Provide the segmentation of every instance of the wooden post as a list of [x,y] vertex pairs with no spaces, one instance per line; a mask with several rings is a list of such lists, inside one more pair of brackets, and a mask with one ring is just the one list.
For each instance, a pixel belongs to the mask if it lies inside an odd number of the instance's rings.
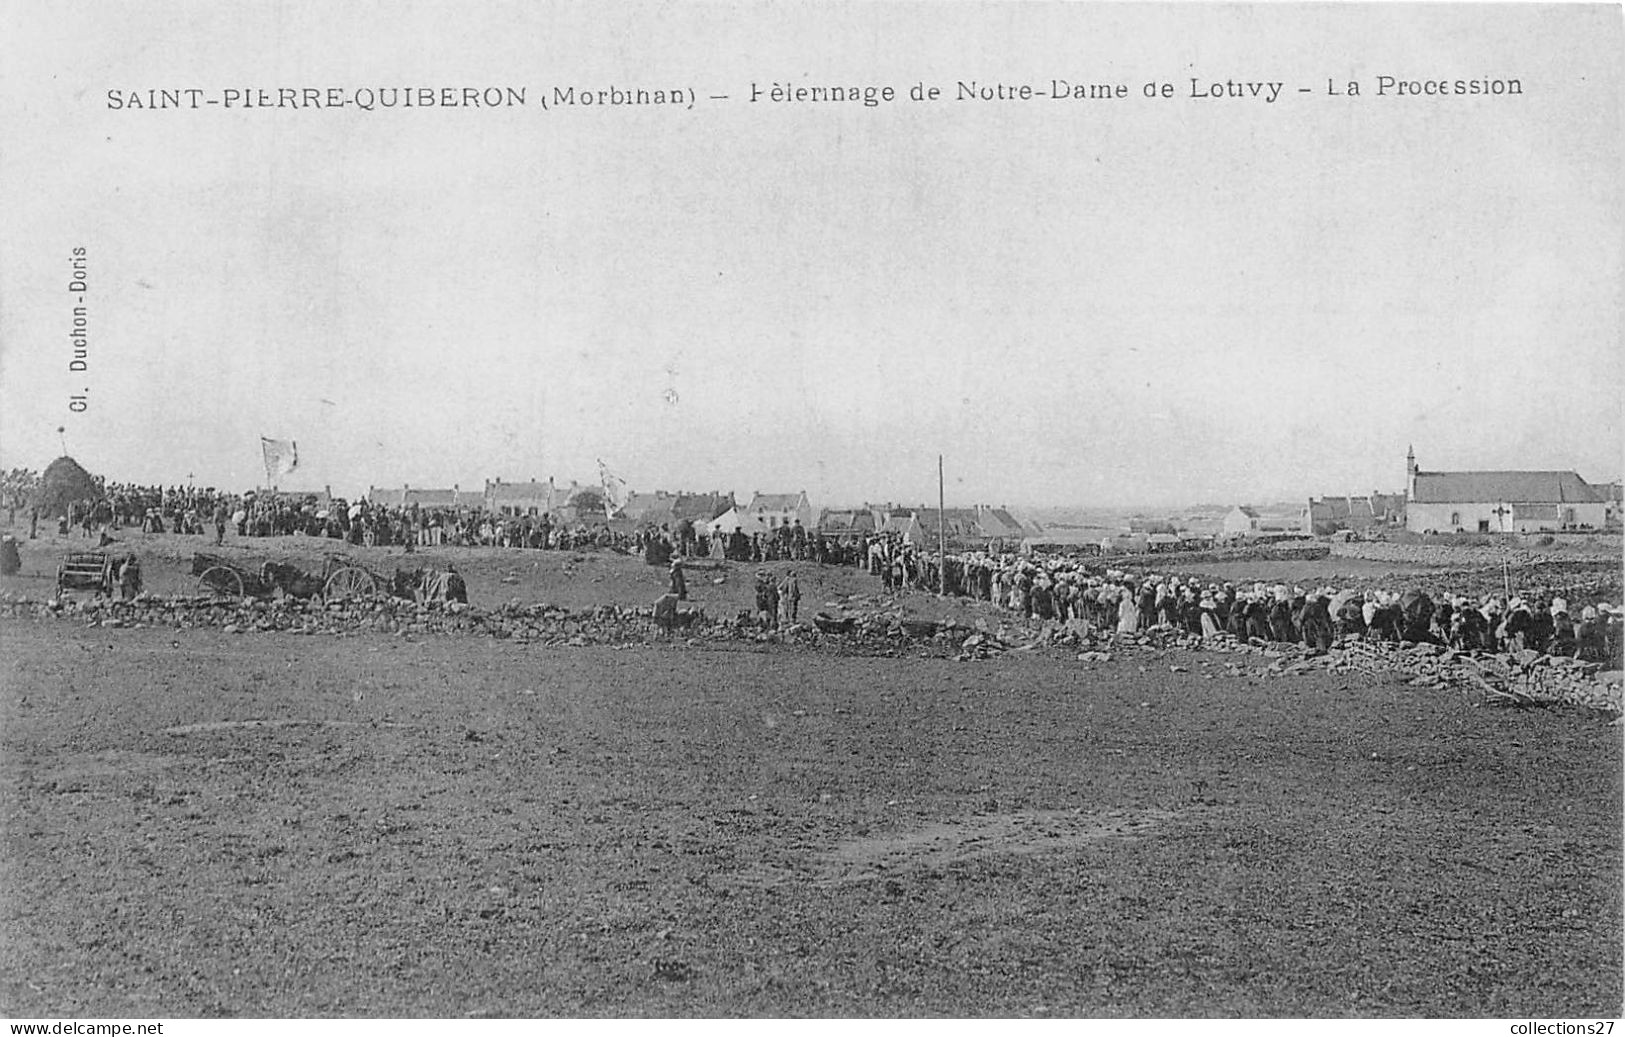
[[945,564],[946,548],[945,525],[945,499],[943,457],[939,453],[939,595],[946,596],[946,575]]

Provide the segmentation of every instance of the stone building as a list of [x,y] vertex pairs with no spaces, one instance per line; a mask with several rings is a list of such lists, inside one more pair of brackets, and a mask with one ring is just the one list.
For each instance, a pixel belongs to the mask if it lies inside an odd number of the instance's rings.
[[1429,472],[1418,468],[1413,449],[1407,456],[1408,478],[1406,528],[1413,532],[1517,533],[1574,530],[1603,529],[1606,525],[1607,501],[1574,471],[1547,470]]

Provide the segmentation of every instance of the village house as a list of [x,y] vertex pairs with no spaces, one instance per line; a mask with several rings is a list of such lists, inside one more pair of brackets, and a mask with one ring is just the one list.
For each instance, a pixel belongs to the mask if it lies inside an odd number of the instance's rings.
[[1618,481],[1600,484],[1591,484],[1593,489],[1603,498],[1605,506],[1605,524],[1611,528],[1621,525],[1622,515],[1622,504],[1625,504],[1625,485]]
[[417,488],[406,485],[393,489],[377,487],[369,487],[366,498],[369,503],[376,506],[403,508],[415,505],[421,509],[450,509],[473,510],[485,507],[485,494],[481,492],[464,492],[455,484],[451,489]]
[[799,524],[806,530],[812,530],[814,522],[814,513],[805,491],[782,494],[764,494],[757,490],[744,512],[769,529]]
[[619,517],[629,520],[639,526],[649,525],[656,526],[675,524],[674,510],[678,495],[662,491],[655,491],[651,493],[630,492],[618,513]]
[[505,482],[500,479],[486,480],[483,496],[485,509],[491,514],[509,517],[536,516],[547,514],[557,514],[569,495],[559,493],[551,477],[546,483],[534,479],[524,482]]
[[982,536],[992,539],[1013,539],[1025,537],[1029,532],[1037,531],[1036,524],[1033,530],[1026,528],[1005,506],[995,507],[978,504],[975,508],[976,514],[976,523]]
[[949,508],[942,511],[927,507],[909,508],[886,507],[884,520],[879,525],[880,532],[897,534],[907,543],[935,543],[941,529],[951,541],[959,543],[998,540],[1020,540],[1028,531],[1005,509],[977,505],[969,508]]
[[649,493],[631,493],[616,516],[639,526],[665,527],[674,531],[684,519],[696,524],[708,523],[735,506],[733,494],[716,491],[704,493],[671,492],[659,490]]
[[873,534],[877,528],[874,513],[867,509],[832,509],[826,508],[820,512],[817,524],[817,531],[824,536],[835,537],[856,537]]
[[1260,516],[1256,509],[1248,505],[1239,505],[1226,515],[1222,524],[1222,532],[1227,537],[1243,536],[1258,531]]
[[330,484],[318,490],[304,490],[279,488],[275,490],[263,490],[259,491],[264,497],[295,502],[301,505],[309,505],[319,510],[325,510],[331,508],[335,499],[332,494]]
[[736,507],[736,502],[732,492],[713,491],[708,493],[680,493],[676,495],[672,508],[672,515],[674,522],[689,521],[697,525],[710,522],[719,516]]
[[1156,519],[1139,516],[1132,516],[1128,522],[1126,531],[1130,533],[1150,535],[1154,534],[1165,535],[1177,533],[1177,527],[1171,519]]
[[1346,530],[1358,534],[1364,534],[1374,529],[1404,525],[1406,496],[1402,493],[1386,494],[1373,491],[1369,496],[1328,496],[1308,501],[1301,514],[1301,531],[1314,535],[1325,535]]
[[1428,472],[1418,469],[1413,449],[1407,454],[1408,488],[1406,528],[1413,532],[1523,533],[1571,530],[1604,529],[1607,523],[1607,501],[1574,471],[1548,470]]
[[1224,517],[1221,533],[1228,539],[1276,536],[1283,534],[1299,532],[1299,520],[1295,517],[1267,514],[1250,505],[1238,505]]

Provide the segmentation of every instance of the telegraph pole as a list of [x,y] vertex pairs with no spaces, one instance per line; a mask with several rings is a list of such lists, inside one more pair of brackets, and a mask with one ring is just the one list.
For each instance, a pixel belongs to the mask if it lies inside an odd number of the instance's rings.
[[945,499],[943,455],[939,454],[939,596],[946,596],[946,571],[945,567],[946,547],[945,524]]

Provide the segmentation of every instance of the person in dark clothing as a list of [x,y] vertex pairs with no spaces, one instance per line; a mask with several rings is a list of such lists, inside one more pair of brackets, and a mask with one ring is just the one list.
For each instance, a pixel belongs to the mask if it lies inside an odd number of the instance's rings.
[[1502,639],[1508,652],[1516,652],[1531,647],[1529,643],[1533,622],[1529,609],[1520,598],[1514,598],[1508,603],[1509,609],[1503,627]]
[[1329,651],[1333,640],[1333,628],[1328,606],[1329,602],[1328,597],[1322,594],[1308,594],[1302,612],[1301,628],[1303,643],[1312,650],[1314,654],[1324,654]]
[[1545,651],[1554,656],[1574,656],[1577,651],[1577,630],[1568,612],[1567,602],[1560,598],[1553,601],[1549,611],[1549,617],[1552,624],[1552,634]]
[[1156,603],[1156,588],[1148,580],[1141,586],[1138,596],[1138,607],[1140,614],[1141,630],[1147,629],[1156,624],[1157,620]]
[[1553,613],[1544,599],[1538,601],[1530,613],[1530,628],[1526,640],[1526,647],[1538,652],[1547,653],[1555,630]]
[[1203,633],[1202,610],[1200,602],[1188,588],[1182,594],[1176,609],[1179,619],[1178,625],[1182,627],[1186,632],[1199,635]]
[[1402,626],[1401,639],[1418,643],[1429,642],[1431,638],[1431,624],[1434,608],[1433,602],[1428,596],[1416,591],[1406,593],[1401,602]]
[[1482,650],[1485,646],[1485,635],[1487,631],[1487,622],[1482,612],[1470,605],[1462,604],[1453,608],[1451,622],[1451,643],[1460,650],[1471,651]]
[[1447,644],[1451,642],[1452,636],[1454,613],[1454,606],[1450,600],[1437,603],[1433,613],[1430,628],[1430,640],[1440,644]]
[[1249,640],[1255,639],[1266,642],[1272,639],[1272,633],[1269,622],[1269,605],[1262,599],[1255,599],[1248,604],[1246,611],[1246,632]]
[[1248,636],[1247,623],[1247,603],[1237,598],[1230,605],[1224,629],[1240,640],[1246,640]]
[[1346,599],[1339,609],[1336,618],[1336,631],[1341,636],[1363,637],[1366,629],[1363,611],[1364,601],[1360,596],[1354,595]]
[[758,621],[770,629],[776,628],[778,620],[779,597],[777,585],[765,569],[757,572],[755,591]]
[[132,600],[140,594],[143,588],[142,576],[139,563],[134,555],[125,557],[118,570],[118,578],[121,600]]
[[1047,581],[1039,581],[1034,584],[1031,594],[1032,615],[1042,620],[1048,620],[1054,618],[1053,598]]
[[679,557],[673,557],[670,562],[669,575],[671,593],[677,595],[678,600],[687,601],[687,593],[686,578],[682,562]]
[[1283,643],[1291,643],[1297,641],[1297,632],[1293,624],[1291,616],[1291,601],[1283,594],[1278,593],[1274,602],[1269,608],[1268,619],[1272,640]]
[[1576,631],[1576,654],[1583,662],[1604,663],[1608,657],[1605,625],[1595,608],[1588,606],[1582,610],[1580,622]]

